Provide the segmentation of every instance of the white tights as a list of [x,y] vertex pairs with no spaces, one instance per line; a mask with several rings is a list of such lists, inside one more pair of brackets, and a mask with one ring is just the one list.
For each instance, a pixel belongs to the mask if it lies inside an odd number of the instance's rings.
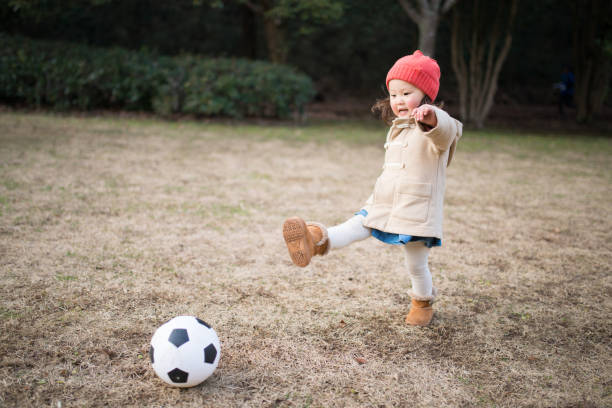
[[423,242],[415,241],[417,242],[409,242],[403,246],[406,265],[410,275],[412,283],[412,290],[415,296],[426,297],[432,295],[432,276],[428,267],[428,256],[430,248],[426,247]]
[[354,216],[342,224],[328,228],[328,234],[330,246],[331,249],[335,249],[344,247],[354,242],[363,240],[371,236],[370,229],[363,225],[365,218],[362,214]]
[[[430,249],[421,242],[408,242],[403,247],[405,261],[412,283],[412,290],[415,295],[424,297],[432,295],[432,276],[428,267],[428,255]],[[336,249],[344,247],[354,242],[368,238],[371,234],[370,229],[363,225],[365,218],[362,214],[353,217],[341,224],[328,229],[329,242],[331,249]]]

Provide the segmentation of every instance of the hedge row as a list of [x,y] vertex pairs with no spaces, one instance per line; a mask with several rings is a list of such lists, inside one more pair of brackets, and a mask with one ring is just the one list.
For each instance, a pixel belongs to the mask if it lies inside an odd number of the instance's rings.
[[239,117],[248,116],[284,117],[303,108],[314,96],[314,88],[310,78],[287,66],[243,59],[206,58],[195,56],[167,57],[144,51],[131,51],[117,48],[103,49],[68,43],[47,42],[0,34],[0,100],[6,103],[23,103],[33,106],[50,106],[57,109],[77,109],[84,110],[104,108],[153,111],[161,114],[178,113],[190,113],[198,115]]

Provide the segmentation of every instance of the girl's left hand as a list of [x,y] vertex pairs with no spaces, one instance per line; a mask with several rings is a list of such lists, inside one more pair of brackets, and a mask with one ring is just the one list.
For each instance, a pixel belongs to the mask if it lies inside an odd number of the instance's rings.
[[437,126],[437,117],[434,110],[434,106],[425,104],[415,108],[412,113],[416,121],[420,122],[432,127],[432,128]]

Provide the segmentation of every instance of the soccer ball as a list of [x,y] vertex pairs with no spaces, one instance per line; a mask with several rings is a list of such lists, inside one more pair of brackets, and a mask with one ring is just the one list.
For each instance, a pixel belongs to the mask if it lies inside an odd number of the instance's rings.
[[172,319],[158,328],[152,337],[150,351],[150,359],[155,372],[164,382],[177,387],[191,387],[199,384],[208,378],[216,370],[220,357],[220,343],[216,332],[205,322],[193,316],[180,316]]

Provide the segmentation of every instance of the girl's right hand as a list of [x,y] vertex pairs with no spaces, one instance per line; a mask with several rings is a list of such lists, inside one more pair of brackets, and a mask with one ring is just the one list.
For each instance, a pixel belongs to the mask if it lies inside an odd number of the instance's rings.
[[414,108],[413,113],[415,120],[433,128],[437,126],[437,117],[435,113],[434,107],[431,105],[425,104],[418,107]]

